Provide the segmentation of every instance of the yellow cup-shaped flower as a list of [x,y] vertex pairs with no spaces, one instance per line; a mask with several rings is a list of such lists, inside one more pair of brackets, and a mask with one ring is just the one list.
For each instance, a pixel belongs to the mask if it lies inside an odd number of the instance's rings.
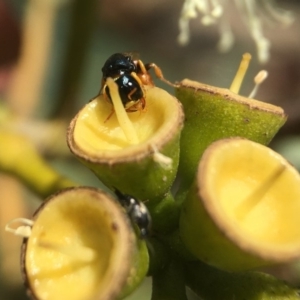
[[97,189],[81,187],[64,190],[46,200],[34,215],[33,224],[29,238],[24,239],[21,259],[24,278],[29,291],[34,299],[45,300],[70,299],[74,300],[101,299],[115,299],[130,292],[139,284],[146,274],[148,269],[148,252],[144,241],[137,240],[132,227],[127,217],[119,203],[107,194]]
[[245,270],[265,265],[288,262],[300,257],[300,174],[284,158],[265,146],[245,139],[237,138],[219,140],[209,146],[203,155],[197,170],[196,179],[182,207],[180,226],[181,237],[190,251],[200,259],[219,268],[232,271]]
[[[175,98],[162,89],[154,87],[146,90],[146,109],[142,111],[130,112],[121,111],[123,115],[119,116],[116,105],[114,114],[107,120],[113,107],[104,96],[100,95],[87,104],[77,115],[70,124],[67,141],[71,151],[98,176],[101,181],[110,187],[115,187],[125,193],[133,195],[141,199],[159,199],[168,191],[176,176],[179,157],[179,138],[183,123],[183,113],[181,105]],[[114,86],[110,83],[111,98],[118,98],[118,92],[113,90]]]

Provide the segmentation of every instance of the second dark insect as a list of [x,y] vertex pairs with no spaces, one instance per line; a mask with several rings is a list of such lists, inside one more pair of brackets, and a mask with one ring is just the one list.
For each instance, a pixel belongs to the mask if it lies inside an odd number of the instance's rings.
[[149,212],[147,208],[144,204],[144,203],[131,196],[126,194],[122,194],[119,190],[115,189],[115,193],[117,196],[120,203],[125,209],[132,222],[138,226],[140,231],[140,238],[144,239],[145,238],[149,235],[151,224],[151,217]]

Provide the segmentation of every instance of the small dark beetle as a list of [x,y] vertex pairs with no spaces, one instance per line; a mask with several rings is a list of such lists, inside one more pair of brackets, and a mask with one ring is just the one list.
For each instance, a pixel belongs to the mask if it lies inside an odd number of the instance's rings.
[[132,72],[136,72],[136,65],[132,59],[132,55],[124,53],[115,53],[107,59],[102,69],[103,76],[102,81],[102,87],[103,87],[107,78],[110,77],[114,79],[119,77],[124,74],[131,74]]
[[[115,81],[119,88],[119,94],[122,102],[127,112],[132,112],[140,110],[143,110],[145,107],[145,94],[141,84],[136,76],[128,74],[123,74],[115,80]],[[111,100],[110,92],[108,86],[105,87],[105,92],[109,99],[110,102]]]
[[127,194],[122,194],[119,190],[115,189],[115,193],[117,196],[120,203],[125,209],[132,222],[138,226],[140,230],[140,238],[142,239],[146,238],[149,234],[151,225],[151,217],[149,212],[147,208],[144,204],[144,203]]
[[102,75],[103,73],[101,90],[103,93],[104,86],[107,78],[110,77],[114,79],[119,77],[124,74],[130,75],[134,72],[140,79],[140,80],[143,85],[147,85],[154,86],[151,76],[148,71],[151,69],[153,69],[157,77],[168,84],[174,86],[172,83],[165,79],[161,70],[155,63],[149,63],[145,64],[139,59],[137,59],[138,54],[134,53],[115,53],[108,58],[102,68]]
[[[149,72],[150,69],[153,69],[157,77],[168,84],[174,86],[172,83],[165,79],[160,68],[155,63],[149,63],[145,64],[140,60],[135,58],[136,55],[129,53],[115,53],[108,58],[102,68],[102,74],[103,72],[100,94],[103,94],[106,99],[112,104],[112,101],[109,89],[106,83],[107,78],[110,77],[115,80],[115,81],[118,86],[121,99],[127,112],[143,111],[146,106],[146,98],[144,86],[154,86],[152,78]],[[114,112],[113,109],[111,113],[106,119],[105,122],[109,119]]]

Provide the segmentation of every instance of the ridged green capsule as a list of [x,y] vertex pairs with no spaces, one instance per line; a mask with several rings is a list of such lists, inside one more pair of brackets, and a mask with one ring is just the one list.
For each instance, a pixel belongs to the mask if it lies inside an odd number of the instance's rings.
[[249,140],[238,138],[218,140],[210,145],[203,154],[199,164],[195,180],[182,206],[180,221],[180,235],[187,248],[194,256],[203,261],[218,268],[230,271],[243,271],[267,265],[286,263],[296,260],[300,258],[300,218],[300,174],[283,157],[267,147]]
[[80,187],[63,190],[47,199],[36,212],[33,217],[33,223],[29,237],[24,239],[21,253],[22,273],[29,293],[33,299],[46,299],[50,300],[63,299],[83,300],[87,299],[96,300],[113,300],[127,295],[138,286],[147,274],[149,263],[149,257],[145,242],[136,238],[133,228],[127,216],[118,202],[109,195],[100,190],[86,187]]
[[127,113],[134,134],[130,137],[130,129],[123,130],[115,113],[106,121],[113,107],[101,94],[84,107],[71,122],[68,132],[67,140],[70,149],[80,161],[90,168],[103,183],[112,188],[117,188],[124,193],[130,194],[143,200],[147,199],[153,202],[162,198],[169,190],[177,173],[179,157],[179,140],[184,118],[182,107],[177,99],[161,89],[154,87],[146,90],[146,110]]
[[183,105],[186,118],[184,128],[181,135],[181,148],[179,170],[182,175],[184,185],[189,186],[194,178],[199,160],[206,148],[213,142],[219,139],[223,138],[240,136],[262,144],[267,145],[285,122],[287,118],[283,110],[279,107],[266,103],[240,96],[227,89],[218,88],[186,79],[180,82],[176,90],[176,97],[180,100]]

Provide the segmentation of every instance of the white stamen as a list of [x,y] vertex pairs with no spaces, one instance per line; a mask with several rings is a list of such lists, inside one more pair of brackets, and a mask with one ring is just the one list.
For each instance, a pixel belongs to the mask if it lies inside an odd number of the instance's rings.
[[265,63],[269,60],[270,54],[270,45],[271,47],[269,40],[265,38],[260,38],[262,39],[256,39],[258,55],[258,58],[261,63]]
[[220,30],[220,38],[218,44],[218,48],[220,52],[228,52],[232,47],[234,43],[235,38],[230,26],[230,25],[227,20],[223,17],[220,21],[219,32]]
[[257,13],[257,9],[256,5],[255,0],[246,0],[242,3],[244,4],[245,14],[246,17],[245,21],[248,26],[251,35],[256,44],[258,54],[258,58],[261,63],[264,63],[268,61],[269,57],[269,55],[270,43],[266,37],[264,37],[262,27],[262,22]]
[[[195,18],[200,14],[199,18],[202,25],[209,26],[217,22],[220,22],[220,39],[218,49],[224,52],[230,49],[233,44],[234,37],[229,25],[230,18],[226,16],[226,12],[225,9],[230,10],[230,5],[224,0],[185,0],[179,21],[179,29],[180,33],[178,37],[178,41],[181,45],[185,45],[189,42],[190,36],[189,28],[188,24],[191,18]],[[235,0],[234,2],[239,11],[238,17],[241,17],[244,21],[256,45],[258,58],[261,63],[264,63],[268,61],[270,54],[270,41],[264,36],[263,29],[263,21],[267,21],[268,17],[285,25],[290,25],[295,19],[293,15],[289,11],[279,10],[273,0],[265,0],[261,2],[256,0]],[[262,12],[262,8],[264,8],[264,12]],[[222,20],[226,17],[226,21]]]
[[[28,238],[31,234],[31,227],[32,227],[34,223],[32,220],[24,218],[17,218],[8,222],[5,227],[5,231],[12,233],[18,236],[20,236],[24,238]],[[22,223],[26,225],[17,226],[19,227],[16,228],[12,228],[11,225],[15,223]]]
[[281,9],[277,9],[275,4],[274,1],[268,0],[270,1],[262,1],[267,11],[270,15],[272,17],[277,21],[287,26],[294,22],[295,18],[294,14],[292,12]]
[[172,169],[173,159],[169,157],[164,155],[165,154],[160,153],[154,145],[152,145],[152,148],[154,152],[153,155],[153,160],[160,165],[163,169],[168,170]]
[[215,23],[215,19],[211,16],[210,15],[206,15],[201,18],[201,23],[205,26],[209,26]]
[[262,70],[255,76],[254,81],[257,84],[261,84],[268,76],[268,72],[266,70]]
[[211,0],[213,8],[211,12],[211,15],[215,18],[220,18],[223,14],[223,8],[221,4],[220,4],[218,0]]
[[193,4],[194,7],[197,8],[200,13],[204,14],[208,14],[209,12],[209,8],[208,1],[210,0],[190,0]]
[[217,6],[212,10],[211,15],[215,18],[219,18],[221,17],[223,13],[223,9],[222,6]]
[[178,43],[183,46],[189,43],[190,37],[189,22],[188,20],[184,18],[180,18],[179,21],[179,26],[180,32],[177,39],[178,39]]
[[254,98],[257,93],[259,87],[265,80],[268,76],[268,72],[266,70],[262,70],[255,76],[254,81],[255,85],[253,89],[249,95],[248,98]]

